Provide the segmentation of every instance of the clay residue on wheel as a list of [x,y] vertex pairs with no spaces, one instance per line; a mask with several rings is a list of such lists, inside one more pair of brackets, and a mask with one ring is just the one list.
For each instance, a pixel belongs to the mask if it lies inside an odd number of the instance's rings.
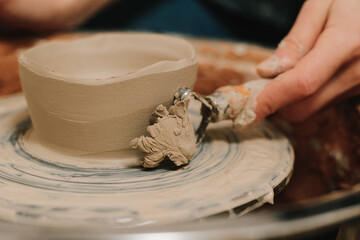
[[159,105],[152,114],[152,120],[154,124],[149,126],[146,131],[151,135],[149,136],[141,136],[132,140],[131,145],[132,148],[137,149],[146,153],[144,160],[143,166],[149,168],[153,168],[157,166],[167,157],[178,166],[187,164],[194,154],[196,149],[196,140],[193,128],[186,110],[190,99],[182,100],[177,102],[167,110],[163,105]]

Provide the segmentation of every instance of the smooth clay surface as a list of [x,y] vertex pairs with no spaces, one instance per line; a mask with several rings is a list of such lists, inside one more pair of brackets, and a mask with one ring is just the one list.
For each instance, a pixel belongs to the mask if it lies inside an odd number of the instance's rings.
[[191,44],[180,38],[163,35],[140,33],[104,33],[69,41],[57,41],[44,43],[23,52],[19,58],[20,77],[27,102],[36,137],[31,137],[66,154],[81,155],[95,154],[128,149],[131,140],[145,133],[151,113],[157,105],[162,104],[167,107],[171,105],[174,93],[180,88],[186,86],[192,88],[195,82],[197,67],[197,60],[195,50]]

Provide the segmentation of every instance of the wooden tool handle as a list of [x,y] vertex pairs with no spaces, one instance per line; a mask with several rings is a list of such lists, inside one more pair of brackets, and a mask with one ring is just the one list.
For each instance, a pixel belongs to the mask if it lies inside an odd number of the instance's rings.
[[250,91],[242,85],[235,85],[233,86],[225,86],[217,89],[214,93],[207,97],[211,101],[215,103],[216,111],[218,115],[211,120],[215,122],[227,119],[235,119],[242,110],[248,100],[250,96]]

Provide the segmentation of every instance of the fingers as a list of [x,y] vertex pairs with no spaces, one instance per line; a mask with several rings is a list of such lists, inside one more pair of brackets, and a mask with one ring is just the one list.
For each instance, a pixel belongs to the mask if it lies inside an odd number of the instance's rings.
[[[281,108],[301,99],[311,96],[314,93],[329,79],[330,79],[343,63],[348,61],[352,56],[357,43],[353,38],[349,38],[349,34],[342,32],[338,29],[328,29],[322,33],[313,49],[296,64],[295,68],[289,70],[276,78],[267,85],[257,98],[258,105],[256,110],[259,120]],[[336,50],[341,49],[341,51]]]
[[322,31],[326,22],[327,14],[332,2],[331,0],[307,0],[304,4],[300,12],[294,25],[289,33],[280,43],[274,54],[266,60],[259,64],[257,70],[259,75],[263,77],[273,77],[293,67],[297,61],[309,51]]
[[345,66],[328,82],[324,85],[313,95],[308,98],[285,109],[281,113],[289,120],[293,122],[298,122],[303,121],[322,108],[326,105],[339,97],[343,98],[347,98],[355,95],[360,93],[360,59],[356,59]]

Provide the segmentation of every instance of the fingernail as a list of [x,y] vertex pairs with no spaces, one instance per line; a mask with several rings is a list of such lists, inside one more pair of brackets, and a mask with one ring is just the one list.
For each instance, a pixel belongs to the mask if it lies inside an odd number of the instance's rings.
[[261,75],[267,77],[271,77],[277,74],[279,66],[279,59],[276,55],[272,55],[267,59],[260,63],[257,68],[260,74]]
[[282,73],[287,70],[292,66],[291,61],[287,58],[280,58],[276,55],[272,55],[267,59],[259,64],[257,68],[259,74],[264,77],[274,77]]

